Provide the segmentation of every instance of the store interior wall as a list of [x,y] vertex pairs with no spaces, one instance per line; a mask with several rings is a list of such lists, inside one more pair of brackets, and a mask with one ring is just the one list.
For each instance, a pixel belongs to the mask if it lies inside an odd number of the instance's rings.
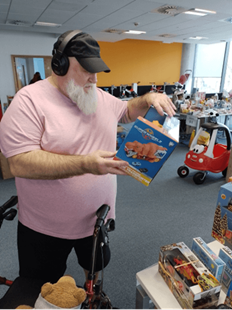
[[[131,40],[124,40],[117,42],[99,42],[101,49],[101,56],[113,71],[107,74],[103,73],[98,73],[98,86],[115,85],[136,83],[140,80],[140,85],[149,85],[150,82],[155,82],[162,85],[165,82],[172,83],[179,80],[182,52],[182,44],[178,43],[167,44],[157,41]],[[15,89],[12,66],[11,59],[11,55],[32,55],[51,56],[52,51],[52,47],[57,38],[56,36],[48,34],[33,33],[6,31],[0,31],[0,38],[1,42],[0,47],[0,52],[1,56],[0,61],[1,72],[5,74],[0,74],[0,97],[2,105],[6,102],[7,96],[11,96],[15,94]]]
[[182,50],[182,44],[180,43],[165,44],[158,41],[150,41],[125,39],[121,41],[110,43],[112,42],[99,42],[101,49],[101,56],[110,68],[111,72],[107,74],[101,73],[98,74],[98,86],[105,86],[125,84],[132,85],[130,84],[140,82],[139,85],[149,85],[153,83],[157,85],[162,85],[166,82],[172,84],[179,80],[181,64]]

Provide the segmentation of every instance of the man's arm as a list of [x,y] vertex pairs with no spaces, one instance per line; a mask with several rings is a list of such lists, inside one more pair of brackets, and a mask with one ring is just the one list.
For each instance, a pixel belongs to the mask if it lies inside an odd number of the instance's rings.
[[153,93],[151,92],[139,97],[136,97],[128,101],[127,106],[127,112],[122,118],[119,122],[125,123],[134,122],[137,118],[139,116],[144,116],[148,110],[151,105],[153,105],[156,109],[159,114],[163,115],[164,110],[171,118],[175,113],[176,107],[168,96],[160,93]]
[[88,173],[98,175],[109,174],[118,174],[125,175],[125,172],[119,169],[128,165],[128,163],[124,161],[116,161],[111,158],[117,153],[99,150],[87,155],[61,155],[52,153],[42,150],[35,150],[26,153],[22,153],[8,158],[8,161],[10,168],[12,174],[17,177],[32,179],[58,179],[67,178]]

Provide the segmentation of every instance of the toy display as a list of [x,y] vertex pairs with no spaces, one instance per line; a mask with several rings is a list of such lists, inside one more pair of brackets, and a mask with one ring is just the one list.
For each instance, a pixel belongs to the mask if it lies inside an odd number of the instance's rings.
[[159,257],[159,272],[178,301],[182,308],[205,308],[212,307],[217,305],[221,288],[220,283],[194,254],[187,246],[184,242],[181,242],[161,247]]
[[[213,114],[210,122],[202,124],[200,129],[199,129],[190,146],[190,150],[187,154],[184,162],[186,166],[180,166],[177,171],[178,175],[182,178],[185,178],[189,173],[189,168],[200,171],[194,174],[193,179],[196,184],[202,184],[205,180],[208,171],[215,173],[222,172],[223,176],[226,177],[227,169],[229,161],[231,145],[231,138],[229,128],[226,126],[213,121],[214,116]],[[227,145],[216,143],[217,134],[219,130],[224,132],[227,140]],[[203,132],[209,132],[210,138],[207,144],[202,143],[209,135]],[[201,137],[201,142],[199,141],[199,137]]]
[[225,263],[225,267],[222,276],[221,280],[222,286],[223,291],[226,291],[227,292],[231,282],[232,282],[232,252],[230,248],[226,246],[222,247],[219,252],[219,256]]
[[224,303],[227,307],[227,309],[230,308],[231,310],[232,304],[232,282],[231,282],[228,289],[225,301]]
[[126,173],[147,186],[149,185],[164,163],[174,150],[178,142],[179,134],[179,120],[175,118],[170,118],[165,115],[164,116],[160,116],[153,106],[151,107],[145,117],[147,118],[138,117],[133,126],[130,130],[120,147],[114,159],[119,160],[121,159],[129,162],[129,166],[123,169]]
[[[41,292],[38,297],[35,303],[34,309],[53,309],[62,308],[66,309],[70,308],[75,309],[79,309],[86,298],[86,294],[85,290],[76,286],[76,282],[71,276],[65,275],[58,280],[54,285],[49,282],[45,283],[41,288]],[[21,305],[16,308],[19,309],[31,309],[33,308],[26,305]]]
[[225,262],[212,251],[202,238],[198,237],[194,238],[193,239],[192,247],[191,249],[193,252],[202,262],[209,270],[220,283],[222,279],[222,275],[225,268]]
[[212,231],[211,235],[217,240],[224,245],[225,245],[232,249],[232,183],[230,181],[222,186],[221,187],[218,196],[217,204],[214,216]]

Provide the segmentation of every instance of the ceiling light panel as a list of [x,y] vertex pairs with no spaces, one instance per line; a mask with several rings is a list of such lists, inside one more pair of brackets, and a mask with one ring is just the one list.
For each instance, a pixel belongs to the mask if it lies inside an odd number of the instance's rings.
[[204,16],[208,14],[200,12],[192,11],[187,11],[183,13],[186,14],[187,14],[199,16]]
[[145,31],[133,30],[127,30],[129,31],[125,31],[125,33],[130,34],[132,34],[137,35],[147,33]]
[[203,9],[195,8],[195,11],[204,13],[209,14],[216,14],[216,11],[207,10]]

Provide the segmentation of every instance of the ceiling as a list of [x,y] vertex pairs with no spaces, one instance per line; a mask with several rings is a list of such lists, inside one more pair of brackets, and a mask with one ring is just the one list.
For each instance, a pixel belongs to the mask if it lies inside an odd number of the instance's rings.
[[[202,44],[215,43],[223,41],[230,41],[232,38],[232,0],[167,0],[163,1],[149,0],[0,0],[0,30],[25,31],[43,33],[48,33],[57,36],[68,30],[79,29],[92,35],[96,40],[112,42],[119,41],[125,39],[132,39],[161,41],[165,43],[179,42],[182,43],[198,43]],[[217,14],[209,14],[205,16],[195,16],[182,13],[195,8],[205,9],[215,11]],[[34,24],[39,21],[60,24],[56,27],[38,26]],[[126,34],[125,30],[137,30],[146,31],[146,33],[138,35]],[[202,40],[188,38],[202,36]]]

